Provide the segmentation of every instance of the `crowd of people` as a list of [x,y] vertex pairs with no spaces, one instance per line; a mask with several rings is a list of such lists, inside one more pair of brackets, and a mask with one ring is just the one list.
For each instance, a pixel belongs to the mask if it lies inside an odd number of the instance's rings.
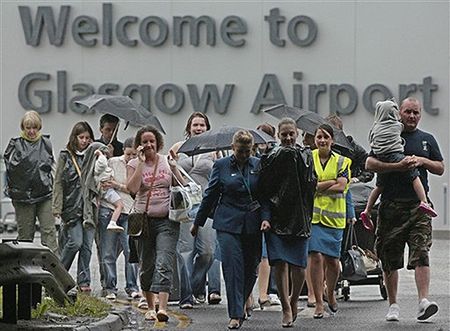
[[[308,307],[314,307],[314,319],[321,319],[327,309],[332,316],[339,310],[335,291],[340,272],[340,258],[343,234],[347,223],[356,221],[349,188],[351,183],[372,181],[373,171],[381,174],[361,218],[368,230],[376,229],[376,252],[381,261],[389,300],[388,321],[398,321],[400,309],[397,302],[398,269],[402,268],[405,243],[409,246],[408,269],[414,269],[419,301],[418,320],[426,320],[438,311],[438,304],[428,300],[430,277],[429,254],[431,243],[431,220],[436,214],[428,197],[428,172],[441,176],[444,171],[443,159],[436,141],[432,135],[417,128],[421,115],[421,105],[417,99],[407,98],[398,106],[392,99],[378,103],[370,138],[370,155],[349,136],[353,151],[341,150],[334,145],[335,129],[342,129],[342,122],[336,114],[327,118],[329,123],[318,126],[314,133],[303,133],[303,147],[298,143],[299,133],[295,120],[282,118],[276,128],[265,122],[257,128],[279,139],[279,144],[254,145],[254,136],[247,130],[239,130],[234,134],[230,152],[213,152],[192,156],[177,152],[184,140],[172,145],[167,156],[162,153],[164,142],[162,134],[152,126],[142,127],[122,144],[116,137],[118,118],[107,114],[100,118],[101,137],[96,140],[88,122],[78,122],[73,127],[66,145],[55,162],[49,136],[41,134],[42,120],[36,111],[27,111],[20,122],[20,136],[10,140],[4,155],[7,179],[6,191],[15,208],[19,240],[34,240],[36,218],[40,222],[41,242],[58,256],[68,271],[77,255],[77,290],[88,293],[92,290],[90,265],[94,240],[97,250],[103,297],[115,301],[118,292],[117,261],[121,252],[125,258],[125,291],[132,299],[139,299],[139,308],[146,308],[145,319],[151,321],[168,321],[167,307],[176,270],[179,278],[179,309],[191,309],[197,304],[222,302],[220,264],[225,284],[230,329],[238,329],[251,314],[254,306],[252,292],[258,277],[259,296],[258,303],[261,309],[276,302],[269,294],[277,293],[282,310],[281,327],[292,327],[297,318],[299,297],[305,282],[308,289]],[[170,187],[188,184],[182,172],[187,172],[203,190],[203,200],[195,211],[193,223],[180,223],[169,220]],[[188,118],[184,133],[186,140],[210,130],[211,125],[206,114],[195,112]],[[142,233],[139,237],[128,237],[128,216],[132,210],[147,214]],[[369,216],[379,194],[381,199],[376,226]],[[55,228],[55,218],[61,218],[59,233]]]

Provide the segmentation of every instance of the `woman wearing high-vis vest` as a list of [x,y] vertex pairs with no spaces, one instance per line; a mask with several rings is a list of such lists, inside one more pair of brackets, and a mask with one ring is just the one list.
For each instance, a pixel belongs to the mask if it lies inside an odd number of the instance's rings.
[[312,151],[315,171],[317,176],[318,182],[314,200],[314,205],[312,223],[312,231],[309,244],[310,266],[312,277],[313,288],[316,300],[314,318],[322,318],[324,313],[323,294],[323,280],[326,280],[327,287],[328,307],[331,314],[335,314],[337,310],[337,304],[334,290],[339,274],[339,261],[343,234],[346,222],[346,201],[345,196],[351,176],[350,170],[351,160],[332,151],[331,147],[333,143],[334,132],[331,126],[327,124],[323,124],[316,129],[315,140],[316,149]]

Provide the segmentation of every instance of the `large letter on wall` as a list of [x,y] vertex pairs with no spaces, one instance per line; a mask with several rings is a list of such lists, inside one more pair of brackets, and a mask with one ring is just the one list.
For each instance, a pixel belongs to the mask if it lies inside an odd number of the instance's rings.
[[18,93],[19,101],[23,108],[27,110],[34,110],[40,113],[45,113],[50,111],[50,107],[51,103],[52,95],[51,91],[46,90],[42,91],[35,91],[34,95],[40,98],[41,102],[41,107],[34,105],[30,99],[29,94],[30,85],[37,81],[47,81],[50,79],[50,75],[46,73],[30,73],[23,78],[20,83]]
[[282,103],[285,104],[286,102],[284,95],[279,83],[277,76],[273,74],[265,74],[261,83],[256,97],[252,107],[251,112],[255,114],[258,114],[261,108],[261,107],[270,106]]
[[[356,109],[358,102],[357,92],[353,86],[349,84],[342,84],[338,85],[332,84],[330,87],[330,113],[333,114],[335,113],[348,115],[354,112]],[[345,93],[347,96],[347,106],[342,108],[341,104],[341,98]]]
[[189,23],[190,33],[190,44],[194,46],[199,46],[200,25],[202,24],[206,26],[206,43],[210,46],[215,46],[215,22],[213,18],[205,15],[195,19],[191,16],[183,16],[185,17],[175,16],[173,19],[173,28],[174,32],[173,41],[176,46],[182,46],[183,42],[183,26],[185,23]]
[[52,8],[48,6],[39,6],[34,24],[32,22],[30,8],[26,6],[19,6],[19,10],[25,37],[26,43],[34,47],[39,45],[44,25],[46,26],[50,44],[57,46],[61,46],[64,41],[67,23],[70,11],[70,6],[61,6],[60,15],[58,21],[58,25],[56,25]]
[[222,114],[226,113],[231,99],[234,86],[234,84],[226,84],[222,96],[220,96],[216,85],[214,84],[206,84],[202,93],[201,97],[199,97],[199,92],[197,86],[193,84],[188,84],[187,86],[194,111],[206,113],[208,108],[209,102],[211,100],[213,104],[214,108],[216,112]]

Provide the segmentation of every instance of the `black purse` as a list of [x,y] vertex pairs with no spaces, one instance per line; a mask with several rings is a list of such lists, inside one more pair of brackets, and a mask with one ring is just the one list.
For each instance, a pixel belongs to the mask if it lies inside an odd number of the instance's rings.
[[143,231],[144,223],[147,218],[147,216],[146,212],[142,213],[134,212],[128,215],[128,230],[127,232],[129,236],[133,237],[137,237],[141,235]]
[[354,281],[358,281],[367,278],[367,273],[363,257],[361,250],[358,246],[355,233],[354,232],[354,227],[352,223],[349,223],[349,227],[346,238],[345,243],[345,251],[341,257],[342,269],[342,278],[347,280]]

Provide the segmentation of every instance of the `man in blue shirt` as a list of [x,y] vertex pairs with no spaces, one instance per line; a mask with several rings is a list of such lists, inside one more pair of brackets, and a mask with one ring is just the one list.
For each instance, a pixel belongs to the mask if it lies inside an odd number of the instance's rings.
[[397,163],[384,163],[371,156],[367,160],[366,166],[368,170],[379,172],[392,172],[387,181],[382,194],[379,212],[376,245],[377,253],[382,262],[385,281],[390,305],[386,321],[398,321],[400,308],[397,303],[398,279],[398,269],[403,268],[403,256],[406,243],[409,248],[409,254],[407,268],[415,271],[415,279],[418,291],[419,309],[417,317],[418,321],[425,321],[438,312],[437,303],[428,301],[430,279],[429,252],[432,243],[431,238],[432,231],[431,218],[425,214],[420,212],[418,208],[420,202],[411,183],[402,182],[402,177],[395,173],[418,167],[421,180],[427,194],[429,190],[428,181],[428,172],[437,175],[442,175],[444,171],[444,165],[442,156],[435,138],[430,134],[420,130],[417,127],[421,117],[421,104],[416,98],[406,98],[400,106],[400,114],[404,129],[402,136],[405,141],[404,152],[407,156],[401,161]]

